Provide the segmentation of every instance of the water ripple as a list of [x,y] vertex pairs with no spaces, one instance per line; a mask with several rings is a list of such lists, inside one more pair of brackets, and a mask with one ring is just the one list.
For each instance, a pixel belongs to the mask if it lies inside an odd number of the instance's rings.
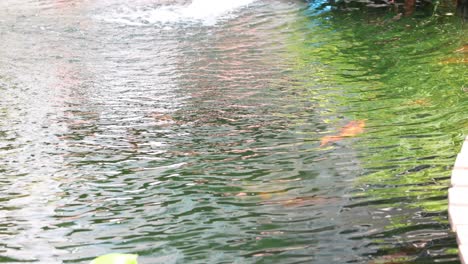
[[208,1],[185,2],[136,0],[131,6],[123,0],[85,1],[30,0],[18,5],[17,0],[6,0],[0,3],[0,58],[0,202],[0,262],[87,263],[95,256],[113,251],[138,253],[142,263],[390,263],[396,259],[412,263],[456,263],[455,241],[447,226],[446,197],[450,167],[466,127],[464,92],[458,87],[465,85],[462,65],[437,63],[454,54],[448,50],[457,44],[446,39],[454,34],[434,25],[420,24],[424,31],[413,31],[402,22],[396,22],[381,31],[377,23],[362,27],[360,19],[345,13],[309,14],[306,4],[295,1],[230,1],[207,6]]

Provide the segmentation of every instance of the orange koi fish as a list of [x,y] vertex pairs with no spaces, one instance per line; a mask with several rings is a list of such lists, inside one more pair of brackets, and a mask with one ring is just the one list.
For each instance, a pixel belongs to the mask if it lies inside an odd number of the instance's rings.
[[339,197],[329,197],[313,195],[314,196],[309,196],[290,198],[282,199],[280,200],[274,199],[261,202],[260,204],[265,205],[281,205],[287,207],[298,207],[312,205],[322,205],[326,204],[335,203],[339,201]]
[[457,53],[468,53],[468,44],[466,44],[464,45],[458,49],[454,51]]
[[441,64],[464,64],[468,63],[468,58],[464,57],[466,58],[449,58],[444,60],[439,63]]
[[347,124],[343,127],[341,129],[339,134],[337,135],[330,136],[326,136],[321,139],[321,142],[320,147],[322,147],[332,142],[336,142],[348,137],[352,137],[362,133],[364,132],[365,122],[364,120],[355,120],[357,121],[352,121]]

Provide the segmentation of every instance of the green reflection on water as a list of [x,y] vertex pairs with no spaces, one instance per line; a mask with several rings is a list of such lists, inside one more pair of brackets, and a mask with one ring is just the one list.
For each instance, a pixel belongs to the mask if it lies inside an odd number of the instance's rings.
[[[386,230],[373,235],[375,243],[383,249],[375,254],[374,263],[458,263],[455,240],[448,231],[447,208],[447,191],[449,184],[451,167],[468,128],[466,116],[468,105],[468,70],[466,61],[468,54],[457,50],[468,42],[467,30],[457,18],[449,17],[404,18],[397,21],[389,19],[389,15],[362,13],[331,12],[303,18],[294,25],[297,29],[290,39],[289,48],[294,68],[295,90],[313,103],[327,129],[309,134],[311,138],[318,141],[326,135],[336,135],[341,128],[351,120],[366,120],[366,131],[355,138],[344,138],[332,146],[326,147],[323,151],[339,149],[348,144],[359,153],[359,161],[364,169],[357,183],[356,192],[351,195],[355,201],[355,206],[367,205],[389,218]],[[424,233],[440,232],[432,238],[424,237]],[[429,215],[430,221],[426,222],[420,221],[421,215]],[[438,251],[445,247],[445,257]]]

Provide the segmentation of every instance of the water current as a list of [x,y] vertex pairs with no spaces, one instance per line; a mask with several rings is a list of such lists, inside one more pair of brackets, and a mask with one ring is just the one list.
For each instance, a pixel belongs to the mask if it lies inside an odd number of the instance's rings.
[[396,19],[390,11],[334,11],[327,7],[298,1],[262,0],[189,1],[117,0],[1,0],[0,5],[0,263],[88,263],[93,257],[112,252],[137,253],[142,263],[458,263],[456,241],[448,226],[446,198],[451,167],[468,128],[467,29],[456,17],[418,13],[413,17]]

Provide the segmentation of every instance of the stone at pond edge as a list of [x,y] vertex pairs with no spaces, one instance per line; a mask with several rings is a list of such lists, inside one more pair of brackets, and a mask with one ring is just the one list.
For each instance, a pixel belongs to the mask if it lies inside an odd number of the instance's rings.
[[93,260],[90,264],[138,264],[137,259],[138,255],[132,254],[128,254],[113,253],[105,255],[104,255],[97,258]]
[[[456,160],[455,161],[454,170],[468,170],[468,154],[466,148],[465,146],[463,150],[465,152],[460,152],[457,156]],[[465,143],[464,145],[466,145]]]
[[468,255],[468,246],[464,245],[460,245],[462,246],[459,246],[459,253],[460,259],[462,264],[467,264],[465,260],[467,259]]
[[468,170],[458,170],[456,169],[452,171],[451,179],[451,183],[453,187],[468,187]]
[[448,196],[449,206],[448,210],[449,212],[449,221],[453,231],[457,231],[458,226],[463,225],[468,225],[468,202],[467,197],[468,191],[468,187],[453,187],[449,189],[449,198]]

